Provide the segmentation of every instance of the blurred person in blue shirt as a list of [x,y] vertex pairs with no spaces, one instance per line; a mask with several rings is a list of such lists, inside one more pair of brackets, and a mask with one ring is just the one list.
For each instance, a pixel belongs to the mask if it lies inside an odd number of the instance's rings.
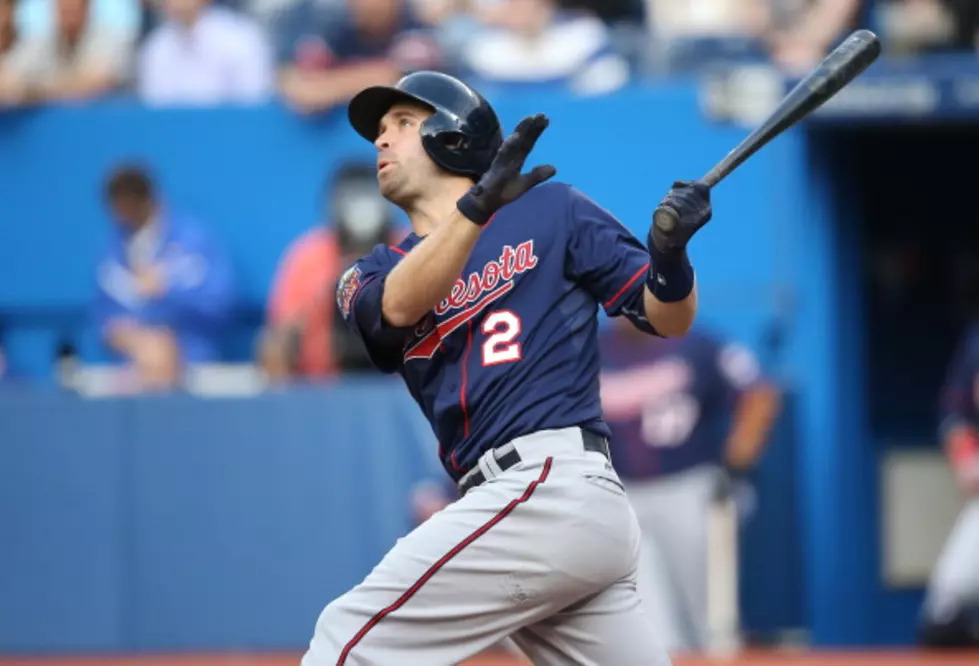
[[150,176],[139,167],[126,165],[113,172],[107,181],[106,196],[115,221],[113,238],[97,269],[97,293],[93,308],[93,316],[101,338],[114,361],[131,365],[145,386],[159,388],[171,387],[179,382],[182,366],[220,361],[222,330],[232,313],[234,302],[232,269],[229,259],[213,237],[196,220],[170,212],[158,201]]
[[405,74],[418,69],[444,69],[440,45],[429,24],[416,13],[412,4],[404,0],[348,0],[344,9],[331,4],[322,5],[314,0],[305,1],[290,10],[277,27],[277,52],[280,91],[291,107],[302,113],[323,112],[345,102],[364,87],[379,84],[392,84]]

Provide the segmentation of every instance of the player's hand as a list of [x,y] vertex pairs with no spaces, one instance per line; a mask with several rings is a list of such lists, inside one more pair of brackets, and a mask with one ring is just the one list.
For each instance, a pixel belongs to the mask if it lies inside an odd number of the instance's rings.
[[512,133],[502,144],[489,169],[475,186],[459,200],[458,207],[464,216],[480,225],[485,225],[495,212],[505,205],[515,200],[535,186],[553,177],[557,170],[551,165],[536,166],[529,173],[522,173],[525,161],[539,138],[549,124],[548,118],[541,113],[523,119]]
[[712,214],[710,198],[710,188],[702,181],[676,181],[672,188],[659,205],[670,210],[672,215],[663,217],[655,215],[649,234],[649,249],[665,256],[675,255],[681,252],[696,232],[710,221]]

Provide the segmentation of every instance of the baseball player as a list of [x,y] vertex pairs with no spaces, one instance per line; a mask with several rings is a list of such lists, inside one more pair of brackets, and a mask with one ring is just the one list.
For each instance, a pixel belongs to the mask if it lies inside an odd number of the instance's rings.
[[690,238],[712,218],[708,187],[698,182],[676,182],[663,201],[680,219],[669,235],[653,225],[648,249],[605,209],[569,185],[548,181],[556,174],[553,166],[538,166],[523,174],[523,164],[549,122],[542,113],[524,118],[504,142],[498,117],[483,97],[455,78],[428,71],[410,74],[392,87],[370,87],[352,98],[347,112],[354,129],[376,146],[380,193],[407,212],[414,231],[396,247],[379,246],[348,269],[336,286],[339,312],[363,340],[379,370],[400,375],[435,431],[443,468],[458,485],[461,497],[400,539],[365,580],[322,610],[303,666],[446,666],[456,664],[509,635],[536,664],[659,666],[670,663],[640,606],[635,580],[640,544],[639,524],[609,459],[607,427],[601,416],[596,310],[627,318],[648,334],[681,335],[691,326],[697,307],[694,273],[685,248]]
[[671,652],[702,652],[711,647],[707,607],[707,519],[710,503],[733,498],[744,516],[754,496],[744,477],[758,459],[779,408],[780,392],[763,377],[758,360],[750,350],[696,329],[683,337],[670,339],[641,337],[616,321],[599,336],[603,365],[601,394],[605,418],[611,429],[611,454],[636,511],[644,538],[638,588],[666,649]]
[[933,571],[923,610],[919,638],[921,644],[932,647],[979,647],[979,531],[979,326],[968,332],[952,359],[940,402],[941,416],[940,436],[959,485],[969,499],[960,515]]

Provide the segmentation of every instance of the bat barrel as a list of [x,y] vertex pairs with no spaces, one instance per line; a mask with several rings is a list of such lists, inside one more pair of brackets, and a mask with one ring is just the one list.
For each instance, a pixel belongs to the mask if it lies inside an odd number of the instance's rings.
[[713,187],[772,139],[821,106],[861,73],[878,58],[881,52],[881,44],[877,36],[870,30],[860,29],[851,34],[785,96],[769,117],[702,178],[709,187]]

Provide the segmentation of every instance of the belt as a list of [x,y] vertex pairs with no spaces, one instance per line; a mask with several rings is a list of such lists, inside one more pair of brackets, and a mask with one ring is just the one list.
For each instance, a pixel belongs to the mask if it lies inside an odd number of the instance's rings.
[[[493,450],[492,454],[501,472],[513,467],[521,461],[520,454],[512,444],[508,444]],[[611,459],[608,443],[605,437],[588,430],[582,430],[583,449],[587,451],[598,452]],[[485,482],[486,478],[480,467],[475,467],[463,477],[459,483],[459,490],[462,495]]]

